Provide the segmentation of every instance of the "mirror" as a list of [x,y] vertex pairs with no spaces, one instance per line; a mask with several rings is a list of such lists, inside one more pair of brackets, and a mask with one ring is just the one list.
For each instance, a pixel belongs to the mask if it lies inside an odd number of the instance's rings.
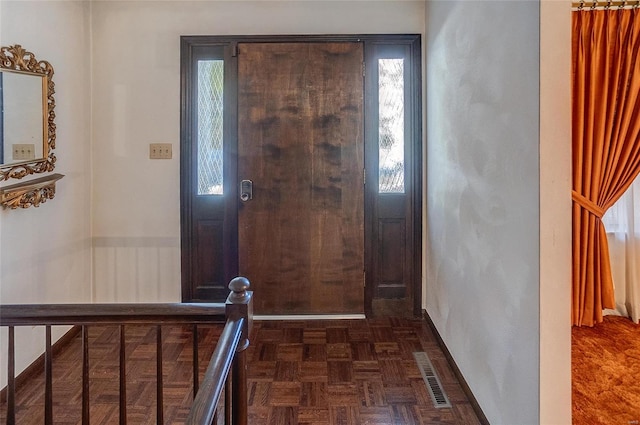
[[28,175],[52,171],[55,165],[56,158],[53,152],[55,147],[54,98],[53,68],[48,62],[36,60],[34,55],[18,45],[0,48],[0,181],[11,179],[20,179]]
[[0,71],[0,164],[10,164],[38,158],[44,158],[44,141],[47,134],[43,132],[46,124],[42,111],[46,106],[43,102],[43,94],[47,86],[43,86],[44,78],[39,76],[35,76],[8,71]]

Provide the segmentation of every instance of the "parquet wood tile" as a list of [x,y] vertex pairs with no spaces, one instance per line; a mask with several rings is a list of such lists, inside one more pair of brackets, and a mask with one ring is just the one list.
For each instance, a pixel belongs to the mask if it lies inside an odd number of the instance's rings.
[[261,346],[259,351],[258,360],[263,361],[277,361],[277,351],[278,345],[275,343],[266,343]]
[[252,362],[252,366],[250,370],[250,379],[253,381],[273,381],[275,375],[277,362],[275,361],[266,361],[256,360]]
[[326,361],[328,356],[326,344],[307,344],[305,343],[303,347],[303,361]]
[[326,329],[318,328],[303,329],[303,344],[326,344],[327,340],[326,339]]
[[294,425],[298,423],[298,409],[288,406],[273,406],[269,414],[268,423],[270,425]]
[[256,408],[269,406],[270,398],[271,382],[262,382],[253,382],[248,385],[248,404]]
[[288,328],[283,330],[283,338],[282,342],[287,343],[303,343],[303,328]]
[[302,382],[328,382],[328,367],[327,362],[317,361],[304,361],[301,365],[299,376],[299,380]]
[[332,424],[341,425],[355,425],[359,423],[358,416],[358,409],[354,407],[350,406],[332,406],[330,409],[330,419]]
[[360,424],[365,425],[392,424],[392,419],[390,410],[388,406],[382,407],[367,407],[359,409],[359,414]]
[[289,361],[298,362],[302,361],[303,347],[303,343],[285,343],[281,344],[277,347],[276,360],[281,361]]
[[[426,324],[420,320],[390,318],[382,319],[338,321],[255,321],[248,355],[248,416],[250,425],[403,425],[442,424],[477,425],[479,421]],[[126,339],[127,375],[128,424],[155,424],[156,377],[155,352],[155,327],[127,327]],[[184,424],[192,398],[191,327],[163,326],[164,424]],[[118,327],[90,327],[91,383],[92,408],[91,424],[118,424]],[[54,418],[56,424],[79,425],[81,388],[80,342],[78,338],[54,358]],[[18,424],[41,425],[43,414],[43,379],[41,375],[17,392]],[[427,351],[453,407],[440,409],[434,408],[429,394],[413,356],[413,351]],[[219,328],[201,328],[198,333],[201,377],[219,335]],[[6,406],[3,399],[0,408],[0,421],[4,421]]]
[[270,388],[269,395],[269,405],[274,406],[299,406],[301,397],[301,382],[273,382]]
[[365,381],[359,381],[359,391],[361,406],[370,407],[383,406],[387,406],[387,404],[384,395],[384,384],[380,381]]
[[327,391],[328,384],[325,382],[301,382],[301,389],[300,406],[307,407],[325,408],[328,406]]
[[382,375],[380,367],[380,363],[376,360],[371,360],[367,361],[356,361],[352,362],[352,365],[354,374],[354,378],[358,380],[382,380]]
[[420,417],[419,419],[420,414],[417,410],[415,405],[407,404],[391,404],[392,417],[393,423],[402,424],[420,424],[421,422]]
[[375,352],[375,347],[372,343],[365,341],[357,341],[351,343],[352,356],[352,360],[357,361],[361,361],[374,360],[377,358]]
[[347,343],[329,343],[326,348],[327,352],[327,360],[348,361],[352,361],[352,349],[351,344]]
[[384,400],[387,405],[395,405],[399,404],[406,405],[404,404],[414,405],[417,403],[415,395],[413,388],[409,385],[384,385],[383,394],[384,392]]
[[358,406],[360,403],[360,399],[356,383],[340,383],[338,384],[327,384],[327,397],[329,406]]
[[333,384],[348,382],[353,382],[352,362],[343,360],[339,361],[327,360],[328,372],[328,383]]
[[329,344],[341,343],[345,343],[349,342],[348,335],[348,329],[344,327],[339,328],[331,327],[326,330],[326,336],[328,345]]
[[248,412],[248,423],[252,425],[263,425],[267,424],[269,415],[271,408],[269,407],[253,407],[251,411]]
[[273,378],[274,382],[291,381],[299,381],[300,362],[296,361],[277,361],[275,374]]
[[316,408],[312,408],[300,407],[298,414],[298,425],[327,425],[331,424],[329,417],[329,412],[327,408],[322,409]]

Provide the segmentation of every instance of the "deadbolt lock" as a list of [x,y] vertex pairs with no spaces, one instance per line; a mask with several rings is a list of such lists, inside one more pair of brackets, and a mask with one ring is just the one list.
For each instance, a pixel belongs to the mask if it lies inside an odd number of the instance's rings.
[[241,201],[246,202],[252,199],[253,198],[252,191],[252,181],[250,180],[242,180],[240,186],[240,197]]

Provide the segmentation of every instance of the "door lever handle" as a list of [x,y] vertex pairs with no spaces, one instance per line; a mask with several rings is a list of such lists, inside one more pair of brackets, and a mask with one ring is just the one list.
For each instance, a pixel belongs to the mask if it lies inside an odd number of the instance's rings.
[[250,180],[242,180],[240,186],[240,197],[241,201],[246,202],[252,199],[253,198],[252,193],[252,181]]

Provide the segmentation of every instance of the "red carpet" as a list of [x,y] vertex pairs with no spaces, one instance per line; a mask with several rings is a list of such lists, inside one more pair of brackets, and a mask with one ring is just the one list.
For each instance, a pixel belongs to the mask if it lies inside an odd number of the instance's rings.
[[572,369],[573,425],[595,425],[604,424],[619,425],[640,424],[640,325],[635,325],[629,319],[615,316],[606,316],[604,322],[592,328],[584,327],[572,327]]

